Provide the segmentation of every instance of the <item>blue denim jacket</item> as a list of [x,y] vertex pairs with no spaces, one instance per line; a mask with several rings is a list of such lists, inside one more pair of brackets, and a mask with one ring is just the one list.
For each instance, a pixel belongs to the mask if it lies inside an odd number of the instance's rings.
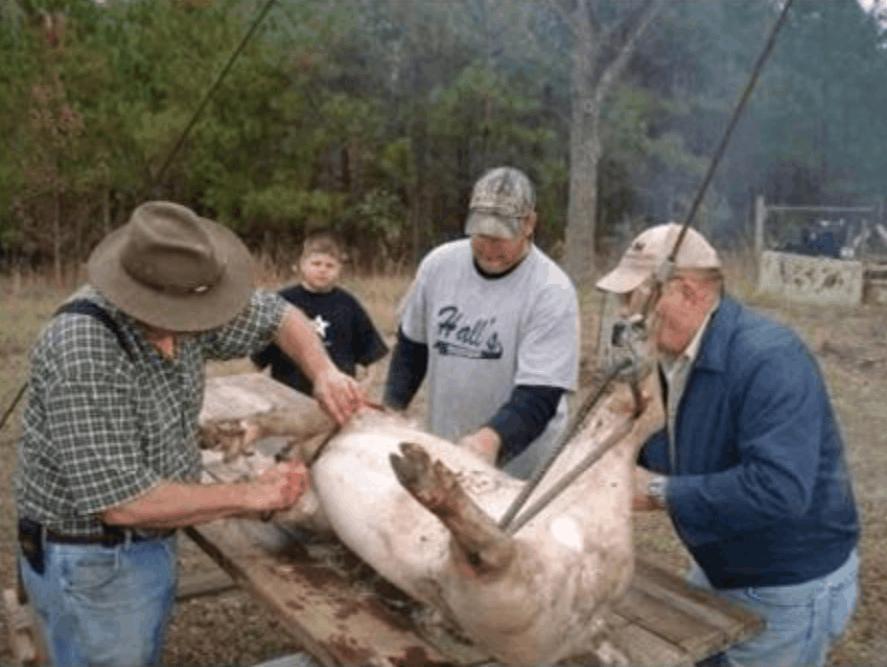
[[724,297],[705,334],[678,410],[676,422],[676,462],[669,462],[666,431],[655,434],[644,446],[640,460],[647,468],[668,475],[667,507],[678,534],[716,588],[783,585],[804,582],[832,571],[842,564],[859,539],[857,511],[843,452],[843,441],[818,364],[799,337],[789,329],[751,311],[729,297]]

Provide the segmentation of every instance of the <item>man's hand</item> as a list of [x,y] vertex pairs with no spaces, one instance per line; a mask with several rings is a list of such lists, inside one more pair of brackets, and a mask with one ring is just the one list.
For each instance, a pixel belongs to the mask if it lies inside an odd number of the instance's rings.
[[278,464],[266,470],[252,481],[248,482],[250,489],[250,498],[249,503],[254,511],[265,512],[287,509],[296,503],[308,487],[308,470],[301,461],[287,461]]
[[634,473],[634,494],[632,508],[636,511],[652,511],[665,509],[665,504],[660,500],[650,495],[649,490],[650,482],[658,475],[640,466],[636,466]]
[[364,402],[363,394],[356,380],[338,370],[331,360],[312,325],[301,311],[288,304],[275,339],[277,344],[299,367],[314,384],[314,397],[338,424],[344,424]]
[[483,460],[491,465],[495,465],[499,449],[501,446],[501,440],[497,432],[488,427],[483,427],[475,432],[465,436],[459,440],[458,444],[473,452]]
[[343,425],[365,402],[365,398],[362,388],[356,380],[331,365],[330,367],[316,376],[314,380],[314,397],[338,424]]

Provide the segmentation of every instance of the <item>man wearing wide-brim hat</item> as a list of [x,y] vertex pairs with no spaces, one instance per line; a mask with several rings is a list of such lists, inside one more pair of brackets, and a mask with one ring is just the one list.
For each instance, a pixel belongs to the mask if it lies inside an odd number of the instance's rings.
[[[681,226],[673,223],[651,226],[632,241],[615,268],[596,283],[600,289],[621,296],[628,315],[648,309],[647,333],[657,352],[667,418],[666,426],[643,446],[635,478],[635,510],[667,510],[678,535],[693,557],[690,582],[750,608],[766,620],[762,633],[733,646],[709,664],[751,667],[811,667],[824,665],[829,647],[845,629],[857,600],[859,520],[844,454],[844,443],[821,372],[802,340],[788,328],[761,316],[726,294],[720,257],[703,235],[690,228],[677,248]],[[651,293],[659,293],[654,305],[647,304]]]
[[297,501],[305,487],[307,473],[301,464],[281,464],[249,482],[204,485],[199,483],[198,415],[202,404],[205,360],[244,357],[273,341],[294,359],[314,382],[316,398],[338,422],[344,422],[363,400],[355,381],[335,368],[306,318],[273,293],[253,290],[253,262],[247,249],[230,230],[172,202],[148,202],[135,209],[128,223],[101,240],[88,261],[89,282],[44,328],[32,352],[29,391],[15,477],[22,579],[42,625],[50,659],[54,665],[148,665],[158,663],[176,586],[176,528],[233,515],[285,509]]

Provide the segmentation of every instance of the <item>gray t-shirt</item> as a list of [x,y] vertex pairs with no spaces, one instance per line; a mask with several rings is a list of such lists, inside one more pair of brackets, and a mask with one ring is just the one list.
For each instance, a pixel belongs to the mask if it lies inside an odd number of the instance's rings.
[[[444,244],[431,252],[422,262],[405,302],[401,320],[402,332],[410,339],[429,347],[427,428],[434,434],[454,441],[486,424],[508,398],[516,385],[539,385],[559,387],[571,392],[576,389],[578,370],[579,324],[577,296],[570,280],[556,264],[534,245],[523,262],[505,277],[484,278],[474,266],[469,239]],[[547,428],[528,448],[505,468],[518,476],[528,475],[565,429],[567,420],[566,394]]]

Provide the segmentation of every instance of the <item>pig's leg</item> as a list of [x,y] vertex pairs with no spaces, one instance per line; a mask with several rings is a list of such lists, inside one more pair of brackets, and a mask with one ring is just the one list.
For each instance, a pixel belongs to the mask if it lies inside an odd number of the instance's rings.
[[479,574],[491,574],[505,570],[515,555],[515,544],[497,525],[467,494],[458,482],[455,474],[439,461],[432,462],[428,454],[421,446],[411,443],[400,443],[401,455],[392,454],[389,459],[399,481],[414,498],[439,518],[452,534],[456,554],[461,555],[469,566]]

